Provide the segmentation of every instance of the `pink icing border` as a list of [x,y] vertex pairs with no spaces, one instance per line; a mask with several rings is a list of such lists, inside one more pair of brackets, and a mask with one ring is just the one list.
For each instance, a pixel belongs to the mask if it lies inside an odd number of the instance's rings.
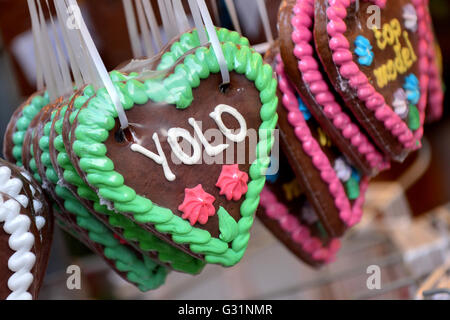
[[389,163],[385,161],[381,153],[379,153],[367,138],[351,120],[336,101],[332,92],[330,92],[328,85],[324,80],[322,74],[319,70],[319,66],[316,60],[313,56],[314,50],[311,44],[313,37],[311,29],[313,24],[314,10],[314,0],[298,0],[293,9],[294,16],[291,21],[293,27],[292,40],[294,44],[294,55],[299,59],[298,68],[305,83],[314,95],[315,99],[322,108],[326,117],[333,121],[333,123],[341,132],[344,137],[364,156],[371,167],[377,170],[382,170],[389,167]]
[[302,113],[299,109],[299,103],[294,93],[295,91],[285,75],[284,66],[282,61],[280,55],[277,55],[277,62],[276,71],[279,77],[279,87],[283,95],[282,101],[284,106],[288,112],[288,120],[294,129],[295,135],[302,144],[304,150],[311,158],[315,167],[319,170],[323,181],[328,184],[330,192],[334,198],[335,205],[338,210],[341,220],[349,227],[353,226],[358,223],[361,219],[363,212],[362,208],[365,200],[365,193],[368,187],[369,178],[365,176],[361,178],[360,187],[360,196],[355,200],[353,208],[347,196],[344,188],[329,160],[321,148],[319,144],[312,135],[310,130],[304,118]]
[[[443,106],[444,94],[442,86],[441,76],[436,61],[437,54],[435,50],[434,45],[429,45],[428,56],[430,63],[430,70],[429,75],[430,77],[428,89],[429,91],[428,105],[429,111],[427,117],[428,121],[435,121],[441,118],[443,113]],[[434,43],[434,35],[432,31],[431,27],[429,27],[427,31],[427,43]],[[429,11],[430,10],[426,10],[426,15],[427,27],[432,25],[432,20]],[[426,5],[428,5],[428,1],[426,0]]]
[[[358,98],[365,102],[366,107],[374,112],[377,119],[384,122],[385,127],[401,142],[406,149],[415,150],[420,148],[420,144],[415,143],[420,140],[423,135],[423,126],[425,118],[425,110],[427,102],[428,76],[428,45],[426,41],[426,29],[425,8],[423,0],[411,0],[416,8],[419,24],[418,28],[419,38],[419,73],[420,71],[419,81],[421,84],[421,96],[418,106],[421,126],[414,134],[407,126],[405,122],[400,118],[386,102],[383,96],[370,84],[368,79],[353,60],[353,55],[350,49],[350,45],[344,34],[347,27],[344,21],[347,15],[347,8],[356,0],[328,0],[327,16],[329,20],[327,27],[327,32],[330,37],[329,46],[333,53],[332,57],[335,64],[340,68],[340,72],[343,77],[348,80],[351,87],[357,91]],[[382,8],[385,6],[387,0],[370,0]]]
[[265,210],[265,214],[270,218],[278,221],[282,229],[289,234],[295,243],[300,245],[303,250],[311,256],[314,260],[326,263],[330,263],[334,261],[335,257],[341,246],[339,239],[335,238],[332,239],[327,247],[323,246],[322,241],[318,238],[312,236],[307,226],[301,225],[297,218],[289,212],[287,207],[279,201],[273,193],[266,187],[262,190],[260,203]]

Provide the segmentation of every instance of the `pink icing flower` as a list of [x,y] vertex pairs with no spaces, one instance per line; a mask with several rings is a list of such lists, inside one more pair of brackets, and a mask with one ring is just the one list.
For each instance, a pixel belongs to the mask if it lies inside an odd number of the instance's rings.
[[195,223],[206,224],[209,217],[215,215],[215,209],[213,205],[215,198],[209,194],[204,191],[201,184],[192,189],[186,188],[185,191],[185,197],[183,203],[177,209],[183,212],[182,219],[188,219],[191,225],[194,225]]
[[237,201],[247,192],[248,188],[247,184],[248,180],[248,174],[239,170],[237,163],[233,165],[223,165],[221,173],[216,184],[216,186],[220,188],[220,195],[225,195],[227,200],[229,201],[232,199]]

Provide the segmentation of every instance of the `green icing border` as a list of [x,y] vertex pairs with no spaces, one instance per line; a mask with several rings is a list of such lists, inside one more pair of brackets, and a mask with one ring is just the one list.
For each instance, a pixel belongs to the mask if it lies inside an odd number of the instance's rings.
[[14,158],[16,159],[16,163],[20,168],[22,165],[22,151],[24,139],[27,130],[30,124],[33,119],[40,111],[44,106],[50,103],[48,94],[46,91],[43,95],[37,95],[32,98],[29,104],[24,107],[22,113],[21,117],[17,120],[16,125],[15,131],[12,140],[14,145],[12,153]]
[[[259,203],[259,195],[265,183],[265,174],[270,161],[269,155],[273,142],[273,134],[278,118],[276,111],[278,100],[276,93],[277,81],[273,76],[273,69],[263,62],[262,56],[246,46],[239,47],[230,42],[225,42],[222,46],[229,70],[246,75],[247,79],[254,82],[259,91],[262,104],[260,112],[262,123],[259,129],[260,140],[257,146],[256,159],[250,168],[250,183],[240,210],[242,218],[237,222],[238,232],[234,240],[229,243],[220,239],[212,237],[208,231],[193,227],[189,223],[173,213],[168,209],[157,206],[148,199],[138,196],[132,188],[125,186],[123,177],[114,170],[114,164],[106,155],[106,147],[103,143],[107,138],[114,127],[117,113],[105,88],[98,90],[97,95],[88,104],[87,108],[79,112],[73,149],[80,158],[80,167],[86,174],[88,182],[98,190],[101,197],[113,202],[115,210],[120,213],[133,213],[135,221],[142,224],[152,223],[159,232],[171,234],[173,241],[179,244],[188,244],[193,252],[205,255],[206,262],[231,266],[240,261],[246,249],[250,235],[249,231],[254,221],[254,214]],[[156,102],[164,102],[174,104],[179,108],[187,108],[193,101],[192,89],[199,86],[201,79],[207,79],[209,74],[219,72],[219,66],[213,51],[205,47],[200,47],[192,54],[186,56],[182,64],[177,65],[174,72],[164,79],[147,80],[143,83],[133,78],[123,83],[116,83],[121,101],[125,109],[130,109],[136,104],[145,104],[149,98]]]
[[[46,168],[46,175],[50,182],[56,185],[55,190],[56,194],[64,201],[64,208],[70,213],[75,215],[77,223],[80,227],[87,231],[90,239],[104,247],[104,254],[108,259],[113,260],[118,271],[126,273],[127,279],[136,285],[142,291],[147,291],[155,289],[164,284],[167,273],[167,269],[159,265],[146,256],[142,256],[144,260],[140,260],[138,256],[128,248],[124,246],[115,238],[113,234],[103,223],[99,221],[81,205],[77,199],[73,196],[69,190],[58,185],[58,178],[51,163],[49,152],[49,135],[51,127],[51,121],[44,124],[44,135],[39,142],[39,146],[42,151],[41,159]],[[31,166],[31,161],[35,161],[33,153],[30,163],[30,168],[32,169],[34,176],[39,176],[36,166]],[[56,116],[53,110],[51,120]]]
[[[112,226],[124,229],[123,237],[130,241],[138,241],[141,249],[145,251],[157,251],[160,262],[170,263],[173,269],[179,271],[197,275],[203,268],[206,263],[194,258],[144,230],[136,224],[119,214],[109,210],[104,206],[101,205],[98,197],[84,182],[78,174],[71,163],[61,136],[63,120],[64,115],[67,109],[67,105],[61,110],[60,117],[55,124],[55,130],[58,134],[55,138],[54,145],[58,153],[58,163],[64,170],[64,180],[77,188],[77,192],[80,197],[94,202],[94,208],[97,213],[109,216],[109,222]],[[40,142],[45,149],[41,157],[42,161],[47,167],[47,177],[57,181],[58,177],[51,164],[48,152],[48,142],[51,127],[51,123],[47,123],[44,131],[44,135]],[[84,91],[84,95],[77,97],[74,102],[74,109],[73,116],[90,97],[94,95],[94,91],[92,87],[87,87]]]

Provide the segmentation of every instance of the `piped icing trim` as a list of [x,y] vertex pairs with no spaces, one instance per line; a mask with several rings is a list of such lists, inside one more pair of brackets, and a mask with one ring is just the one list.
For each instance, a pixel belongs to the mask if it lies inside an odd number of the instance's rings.
[[247,183],[249,178],[247,173],[239,170],[239,164],[235,164],[233,165],[223,165],[221,173],[216,184],[216,186],[220,188],[220,195],[225,195],[226,199],[229,201],[233,200],[236,201],[240,200],[242,196],[247,192],[248,188]]
[[314,0],[298,0],[293,9],[294,16],[291,21],[293,27],[292,40],[295,46],[294,50],[294,54],[299,60],[298,67],[302,75],[303,80],[308,86],[314,95],[318,104],[323,107],[324,115],[329,118],[347,140],[364,156],[371,167],[380,170],[384,169],[389,165],[375,148],[365,135],[361,132],[357,125],[353,124],[348,115],[344,113],[341,107],[335,100],[333,93],[329,90],[328,85],[324,80],[318,64],[313,55],[314,50],[311,44],[313,36],[311,30],[314,13]]
[[[384,98],[370,83],[367,77],[353,60],[353,54],[349,49],[350,45],[344,34],[346,30],[346,26],[344,20],[347,16],[347,8],[356,0],[328,0],[328,7],[326,12],[328,20],[327,31],[330,38],[329,45],[332,52],[333,61],[340,70],[341,75],[347,80],[352,88],[357,91],[358,98],[363,101],[368,109],[374,112],[376,119],[383,122],[385,126],[399,141],[406,149],[413,150],[420,148],[420,140],[423,135],[423,125],[425,117],[425,110],[427,98],[428,76],[428,59],[426,55],[428,48],[425,37],[426,33],[425,8],[423,0],[412,0],[417,12],[419,24],[418,28],[419,38],[419,66],[421,89],[421,96],[418,108],[420,115],[420,128],[413,133],[404,122],[386,102]],[[385,8],[386,0],[371,0],[381,8]]]
[[22,166],[22,149],[25,135],[28,128],[31,122],[35,116],[39,113],[42,108],[50,102],[47,92],[43,95],[36,94],[31,100],[29,104],[24,107],[22,114],[17,121],[15,131],[13,134],[13,141],[14,145],[12,153],[17,162],[16,164],[20,167]]
[[287,207],[283,203],[279,202],[275,195],[266,187],[265,187],[261,193],[261,205],[264,209],[264,213],[270,218],[276,220],[284,231],[289,234],[293,242],[297,244],[316,261],[327,263],[334,262],[336,254],[340,248],[340,240],[336,238],[331,240],[327,246],[324,246],[319,238],[312,236],[307,226],[302,225],[294,215],[290,213]]
[[[15,252],[8,260],[8,266],[13,274],[8,280],[8,288],[12,291],[6,300],[32,300],[32,295],[28,291],[35,278],[31,271],[35,265],[36,257],[32,250],[35,244],[35,240],[34,236],[30,231],[32,222],[28,216],[20,213],[22,208],[28,207],[29,203],[28,197],[22,194],[23,183],[20,179],[12,177],[11,170],[7,167],[0,167],[0,191],[12,198],[5,200],[0,194],[0,223],[4,223],[3,228],[6,233],[10,234],[9,243],[10,248]],[[40,225],[43,226],[41,220]]]
[[295,135],[301,143],[304,151],[311,157],[314,165],[320,173],[323,181],[328,185],[330,193],[334,198],[335,205],[338,210],[341,219],[349,228],[359,222],[363,213],[362,207],[364,203],[364,196],[368,186],[369,178],[367,177],[362,178],[360,184],[360,194],[352,206],[346,193],[345,189],[326,155],[322,150],[319,144],[314,138],[304,118],[302,113],[299,109],[299,104],[294,92],[295,92],[288,80],[284,70],[284,66],[280,56],[278,54],[276,71],[279,77],[279,87],[283,95],[283,105],[288,112],[288,120],[294,129]]
[[[192,227],[189,223],[169,210],[158,206],[148,199],[138,196],[133,189],[122,184],[116,184],[117,180],[104,179],[101,184],[90,178],[92,173],[101,172],[102,175],[118,177],[121,175],[113,170],[112,162],[103,152],[99,155],[98,151],[105,148],[100,137],[107,136],[114,125],[117,114],[108,95],[101,88],[97,93],[97,97],[93,98],[86,109],[80,111],[73,149],[80,158],[80,166],[87,174],[87,179],[99,192],[105,200],[113,202],[116,211],[133,213],[137,223],[152,223],[158,231],[171,234],[173,241],[178,244],[188,244],[193,253],[204,254],[206,262],[231,266],[240,261],[246,249],[250,235],[249,231],[254,221],[254,213],[259,203],[259,195],[265,183],[265,175],[269,162],[269,153],[273,144],[272,134],[278,119],[276,112],[278,101],[276,94],[277,82],[273,77],[273,69],[268,65],[264,64],[261,55],[244,46],[240,46],[227,42],[222,45],[229,69],[245,76],[254,83],[260,94],[262,105],[260,112],[262,123],[260,127],[260,140],[257,146],[257,158],[250,168],[251,180],[248,185],[248,191],[241,206],[241,219],[237,222],[239,232],[231,243],[212,237],[208,231]],[[187,108],[193,101],[192,89],[200,85],[200,79],[207,79],[209,74],[219,72],[217,60],[210,48],[202,47],[184,58],[184,63],[177,66],[173,74],[161,82],[148,80],[141,86],[135,85],[135,94],[131,95],[120,88],[122,102],[126,108],[132,108],[135,103],[144,104],[150,98],[154,101],[175,104],[177,108]],[[96,137],[90,134],[91,130],[102,133]],[[147,99],[133,100],[138,94],[141,98],[146,95]]]

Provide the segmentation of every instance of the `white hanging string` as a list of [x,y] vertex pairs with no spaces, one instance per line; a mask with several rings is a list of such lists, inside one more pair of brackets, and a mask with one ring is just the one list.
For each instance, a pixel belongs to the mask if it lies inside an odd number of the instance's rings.
[[158,0],[158,3],[163,26],[166,36],[167,39],[171,39],[174,35],[173,34],[173,25],[171,24],[174,22],[170,20],[168,14],[165,0]]
[[201,45],[204,45],[208,43],[208,39],[205,30],[205,26],[204,26],[200,11],[197,4],[196,0],[188,0],[190,8],[194,21],[196,27],[200,42]]
[[168,39],[168,41],[174,37],[176,37],[178,33],[177,23],[175,15],[173,6],[171,1],[169,0],[165,0],[164,2],[165,4],[167,16],[168,20],[170,23],[171,36]]
[[[54,3],[61,17],[60,19],[61,25],[66,27],[62,28],[67,36],[66,46],[72,51],[78,68],[81,74],[82,84],[95,84],[96,78],[92,69],[91,64],[86,58],[86,53],[84,45],[82,44],[82,40],[78,32],[73,31],[78,28],[78,21],[74,20],[75,24],[70,27],[66,24],[74,18],[69,16],[69,14],[75,15],[75,13],[68,10],[67,5],[63,0],[55,0]],[[81,88],[82,85],[79,85],[78,88]]]
[[134,13],[134,9],[131,0],[122,0],[126,18],[128,31],[131,42],[133,55],[136,58],[142,56],[142,52],[139,34],[138,32],[135,14]]
[[151,31],[153,38],[155,42],[155,46],[156,48],[155,53],[159,52],[162,48],[163,44],[160,33],[160,29],[158,24],[154,13],[153,8],[149,0],[143,0],[143,4],[148,23],[150,26]]
[[231,18],[234,29],[240,34],[242,34],[241,28],[239,23],[239,19],[233,0],[225,0],[225,2],[226,6]]
[[142,4],[142,0],[135,0],[136,9],[138,16],[139,26],[141,31],[145,49],[144,56],[149,57],[153,55],[154,53],[153,44],[152,46],[152,41],[149,29],[145,16]]
[[184,9],[183,5],[180,0],[172,0],[172,2],[176,19],[177,20],[178,30],[180,34],[186,31],[190,28],[186,13]]
[[64,89],[63,78],[60,70],[58,64],[57,58],[53,49],[53,45],[50,39],[48,32],[47,23],[42,8],[41,1],[37,0],[38,8],[39,15],[41,24],[41,37],[42,35],[41,41],[44,41],[44,47],[47,54],[46,56],[49,60],[49,64],[51,65],[51,71],[54,77],[56,86],[56,91],[52,93],[53,100],[61,96]]
[[265,0],[257,0],[258,7],[259,11],[262,21],[265,32],[266,38],[269,43],[272,44],[274,40],[271,28]]
[[62,82],[63,87],[63,91],[58,93],[58,96],[64,96],[69,94],[73,91],[71,75],[70,74],[69,68],[67,63],[66,58],[63,52],[62,46],[59,35],[57,31],[55,23],[52,14],[48,0],[45,0],[49,14],[52,28],[53,35],[55,43],[56,52],[58,60],[58,64],[59,70],[62,76],[63,84]]
[[[128,128],[128,120],[126,116],[125,111],[121,103],[120,99],[112,82],[105,66],[94,43],[83,18],[82,15],[79,20],[79,32],[89,53],[89,57],[92,61],[101,80],[108,93],[109,94],[118,114],[119,119],[122,130]],[[75,0],[66,0],[66,4],[70,4],[74,9],[75,7],[79,8]]]
[[65,43],[69,59],[70,67],[75,83],[75,88],[81,88],[83,84],[83,80],[80,71],[80,69],[77,63],[76,58],[71,46],[69,45],[70,41],[67,32],[65,24],[67,20],[63,18],[63,15],[60,10],[60,6],[58,6],[58,1],[54,1],[57,17],[58,22],[60,26],[61,31],[64,43]]
[[33,42],[35,54],[36,74],[36,86],[38,91],[42,91],[44,88],[44,75],[42,69],[41,60],[38,48],[37,41],[37,40],[33,33]]
[[222,85],[226,85],[230,83],[230,76],[228,68],[227,63],[224,56],[221,45],[218,38],[215,27],[213,24],[212,20],[205,2],[204,0],[196,0],[200,11],[208,33],[210,41],[219,64],[223,82]]
[[48,56],[44,48],[45,46],[41,34],[42,33],[41,28],[40,17],[39,19],[37,8],[34,0],[27,0],[29,10],[31,18],[32,24],[32,31],[36,46],[36,57],[38,60],[38,64],[42,65],[41,69],[43,77],[45,84],[41,84],[44,86],[45,85],[51,99],[55,94],[56,90],[56,86],[55,81],[53,77],[53,73],[51,71],[52,66],[50,64],[48,60]]

